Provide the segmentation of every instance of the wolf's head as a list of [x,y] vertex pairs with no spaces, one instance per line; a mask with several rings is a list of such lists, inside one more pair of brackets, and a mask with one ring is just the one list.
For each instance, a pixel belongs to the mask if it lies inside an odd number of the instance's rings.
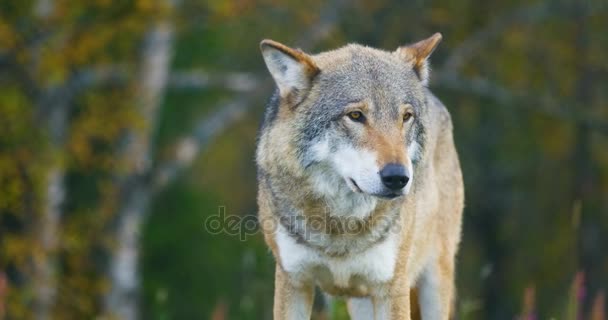
[[431,37],[411,45],[401,47],[392,53],[358,45],[352,45],[316,55],[308,55],[301,51],[270,40],[262,41],[261,48],[265,62],[278,87],[277,103],[267,111],[265,126],[272,126],[275,121],[289,122],[289,137],[283,137],[293,149],[303,170],[308,170],[315,176],[317,188],[323,189],[336,188],[335,183],[345,183],[353,192],[386,198],[392,198],[407,194],[413,183],[415,168],[423,152],[426,115],[426,99],[425,88],[428,77],[427,59],[442,38],[438,33]]

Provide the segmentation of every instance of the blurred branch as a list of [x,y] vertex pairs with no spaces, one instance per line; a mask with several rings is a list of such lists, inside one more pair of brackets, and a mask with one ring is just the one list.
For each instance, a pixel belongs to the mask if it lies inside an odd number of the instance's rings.
[[267,92],[271,86],[268,82],[264,82],[253,91],[229,102],[220,104],[213,113],[202,118],[195,126],[192,132],[178,140],[175,155],[173,159],[159,166],[153,178],[154,188],[158,190],[164,187],[176,178],[180,172],[191,165],[198,155],[207,148],[216,137],[223,133],[226,128],[243,118],[254,105],[252,102],[259,100],[262,94]]
[[516,98],[514,94],[509,90],[485,79],[481,78],[464,78],[455,73],[450,74],[438,74],[432,81],[432,85],[462,92],[473,93],[479,96],[493,99],[503,104],[508,104],[513,102]]
[[[129,72],[123,67],[118,65],[109,67],[99,67],[91,69],[86,69],[72,72],[64,83],[60,85],[43,88],[34,83],[30,84],[35,90],[37,98],[37,117],[42,121],[49,121],[49,119],[54,119],[59,120],[54,115],[62,111],[58,109],[64,108],[67,113],[72,101],[79,95],[92,87],[112,83],[123,83],[127,81]],[[51,129],[51,138],[57,141],[63,138],[60,132],[64,130],[66,124],[57,122]]]
[[456,74],[439,74],[437,78],[433,80],[432,84],[436,86],[467,93],[472,93],[476,95],[494,100],[503,105],[515,108],[524,108],[530,111],[542,113],[551,117],[565,121],[579,123],[608,136],[608,122],[596,119],[581,113],[576,113],[566,108],[559,107],[561,103],[554,96],[548,95],[529,94],[522,92],[515,92],[483,78],[467,78],[461,77]]
[[191,70],[193,71],[174,72],[171,74],[168,85],[174,89],[202,89],[212,87],[217,87],[237,92],[245,92],[253,90],[257,85],[258,81],[261,81],[256,76],[250,73],[240,72],[224,72],[220,74],[211,74],[202,70]]
[[[167,88],[182,90],[199,90],[209,88],[222,88],[237,92],[245,92],[253,90],[256,86],[256,82],[261,81],[254,74],[245,72],[233,72],[211,73],[204,70],[190,70],[186,71],[174,71],[170,74],[166,84]],[[121,84],[130,81],[132,72],[126,65],[116,64],[114,65],[104,65],[82,70],[74,74],[61,89],[46,99],[62,99],[68,97],[73,97],[91,87],[109,84]]]

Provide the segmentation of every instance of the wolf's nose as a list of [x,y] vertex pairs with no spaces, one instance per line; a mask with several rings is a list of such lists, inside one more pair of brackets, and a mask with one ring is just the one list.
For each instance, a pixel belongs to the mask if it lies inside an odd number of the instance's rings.
[[404,166],[399,164],[391,164],[386,165],[380,172],[381,179],[384,185],[388,188],[395,191],[399,190],[405,187],[410,178],[406,175],[406,170]]

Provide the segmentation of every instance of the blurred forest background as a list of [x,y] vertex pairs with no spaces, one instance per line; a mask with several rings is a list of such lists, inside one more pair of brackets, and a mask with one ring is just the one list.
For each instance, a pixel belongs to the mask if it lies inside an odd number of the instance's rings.
[[[212,235],[204,229],[204,219],[223,210],[229,216],[255,215],[255,172],[253,158],[257,127],[273,86],[258,49],[259,40],[267,37],[313,53],[356,42],[390,50],[440,31],[445,38],[432,57],[431,87],[451,111],[466,184],[464,236],[458,261],[458,319],[605,319],[605,291],[608,286],[608,4],[604,1],[496,0],[491,1],[297,0],[138,0],[134,1],[0,0],[0,319],[271,319],[274,263],[259,234],[243,240],[233,234]],[[333,301],[318,319],[346,319],[343,302]]]

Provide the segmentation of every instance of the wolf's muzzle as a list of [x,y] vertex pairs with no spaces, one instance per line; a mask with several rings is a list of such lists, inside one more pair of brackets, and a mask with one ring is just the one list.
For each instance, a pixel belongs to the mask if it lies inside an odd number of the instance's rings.
[[409,178],[405,166],[400,164],[390,163],[385,166],[380,172],[381,179],[383,184],[389,189],[395,191],[401,190],[408,184]]

